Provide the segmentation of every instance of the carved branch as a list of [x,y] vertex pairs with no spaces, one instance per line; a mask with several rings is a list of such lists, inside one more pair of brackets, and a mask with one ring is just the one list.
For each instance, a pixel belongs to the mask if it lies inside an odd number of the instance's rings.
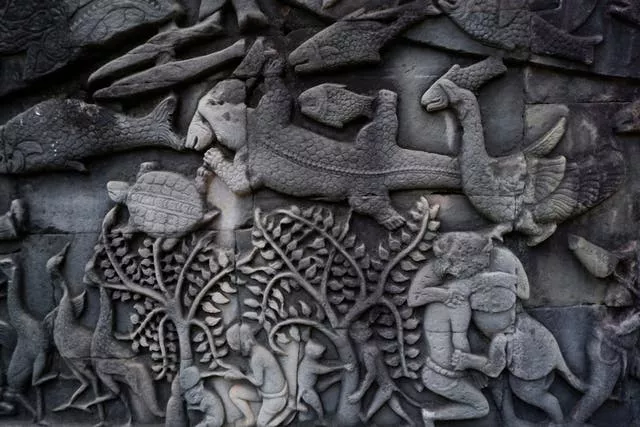
[[161,313],[166,313],[166,308],[162,307],[157,307],[147,314],[147,315],[136,330],[130,334],[130,339],[133,339],[142,332],[147,325],[153,318],[156,314]]
[[380,303],[387,307],[391,312],[394,317],[396,323],[397,339],[399,347],[398,351],[399,351],[403,373],[405,376],[409,376],[409,372],[407,367],[405,355],[404,350],[404,330],[402,324],[402,320],[399,312],[396,306],[390,301],[386,298],[381,298]]
[[159,257],[160,247],[163,238],[156,238],[153,244],[153,254],[154,270],[157,283],[159,287],[166,297],[170,297],[164,283],[161,270]]
[[155,291],[133,283],[126,275],[119,265],[114,253],[110,248],[107,238],[108,231],[108,227],[112,222],[118,208],[117,205],[108,212],[103,222],[102,231],[102,242],[104,246],[106,254],[111,264],[122,283],[127,288],[126,290],[145,296],[156,301],[162,305],[166,306],[167,302],[163,295]]
[[193,303],[192,303],[187,316],[187,320],[191,321],[190,320],[194,318],[199,306],[202,299],[225,275],[229,274],[234,271],[234,267],[231,265],[224,269],[210,280],[199,292],[194,299]]
[[275,334],[281,327],[292,325],[299,325],[313,327],[327,336],[335,345],[335,341],[339,339],[339,336],[334,332],[321,323],[313,320],[298,318],[294,318],[290,319],[284,320],[274,325],[268,336],[268,341],[272,349],[280,354],[284,355],[287,353],[274,343]]

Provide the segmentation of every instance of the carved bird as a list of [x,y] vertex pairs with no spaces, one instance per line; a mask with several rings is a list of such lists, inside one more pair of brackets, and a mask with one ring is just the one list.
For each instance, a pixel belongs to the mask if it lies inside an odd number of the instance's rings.
[[[47,261],[47,270],[55,287],[63,290],[58,306],[55,310],[55,317],[53,323],[53,334],[55,345],[61,357],[74,376],[81,384],[72,395],[67,402],[57,407],[53,411],[61,411],[71,407],[85,409],[74,404],[75,400],[91,385],[95,396],[99,396],[99,381],[93,370],[91,356],[91,348],[93,331],[81,323],[78,318],[84,309],[86,291],[72,298],[67,282],[59,268],[65,259],[69,244],[67,244],[60,252]],[[105,419],[104,406],[100,403],[98,407],[99,417],[102,424]]]
[[478,101],[471,89],[478,89],[483,82],[499,74],[497,60],[491,58],[465,69],[455,66],[433,84],[423,95],[421,103],[430,112],[451,108],[456,111],[462,127],[462,143],[459,155],[463,191],[477,210],[486,217],[496,223],[510,223],[518,231],[528,236],[528,244],[532,246],[543,241],[553,234],[558,224],[572,216],[576,216],[601,202],[615,192],[624,177],[624,162],[620,152],[607,150],[568,164],[564,155],[548,156],[564,135],[566,127],[566,118],[562,117],[543,137],[526,147],[520,152],[501,157],[492,157],[486,151]]
[[[38,424],[43,423],[43,404],[41,386],[46,381],[55,377],[43,375],[48,367],[53,344],[51,332],[51,314],[47,315],[43,320],[35,318],[24,306],[21,299],[19,289],[22,281],[21,272],[15,259],[8,257],[0,260],[0,268],[8,279],[7,308],[11,325],[1,321],[0,328],[0,341],[4,347],[10,348],[15,338],[15,344],[7,371],[7,398],[18,402],[33,415],[34,419]],[[33,386],[36,391],[36,409],[30,404],[25,394]]]
[[[129,395],[134,396],[141,400],[153,414],[159,417],[164,417],[165,413],[156,400],[156,395],[152,376],[144,363],[135,359],[136,354],[129,345],[117,340],[113,335],[113,316],[110,298],[106,290],[101,286],[100,291],[100,312],[91,343],[91,355],[96,374],[109,391],[102,396],[97,396],[94,400],[82,405],[81,409],[87,409],[91,406],[119,397],[122,401],[129,415],[129,421],[127,425],[131,425],[132,415],[128,399]],[[119,384],[125,384],[131,390],[130,394],[124,393]]]

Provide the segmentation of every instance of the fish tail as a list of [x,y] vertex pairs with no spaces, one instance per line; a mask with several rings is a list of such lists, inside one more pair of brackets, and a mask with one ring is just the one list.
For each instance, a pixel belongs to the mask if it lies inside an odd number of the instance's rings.
[[176,96],[172,95],[161,101],[147,117],[151,129],[148,130],[157,134],[158,141],[163,145],[179,150],[184,149],[184,142],[173,130],[172,126],[173,118],[177,105],[177,100]]
[[556,56],[589,64],[593,63],[595,51],[595,46],[602,42],[603,38],[601,35],[585,36],[575,36],[553,26],[543,19],[535,16],[532,22],[532,29],[533,35],[531,49],[534,53]]
[[374,109],[376,102],[375,103],[376,98],[369,96],[361,96],[362,104],[363,105],[362,110],[362,115],[370,119],[372,119],[373,118],[375,113]]

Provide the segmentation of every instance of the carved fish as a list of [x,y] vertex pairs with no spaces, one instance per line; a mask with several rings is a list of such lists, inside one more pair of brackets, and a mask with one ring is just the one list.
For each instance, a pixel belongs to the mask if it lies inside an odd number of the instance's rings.
[[593,62],[594,46],[603,41],[601,36],[580,37],[572,35],[552,25],[528,9],[528,0],[435,0],[438,7],[457,25],[467,34],[482,43],[511,51],[516,50],[530,50],[535,53],[560,57],[589,64]]
[[636,0],[611,0],[609,4],[609,13],[615,17],[619,19],[634,25],[640,26],[640,3]]
[[182,140],[172,131],[171,122],[176,104],[174,96],[164,99],[148,116],[137,118],[123,115],[93,104],[88,104],[78,100],[50,100],[42,102],[13,118],[0,128],[0,174],[16,174],[48,170],[63,170],[68,169],[84,171],[85,167],[80,160],[93,156],[127,150],[139,147],[170,147],[178,150],[182,148]]
[[417,0],[402,6],[377,12],[364,13],[360,10],[338,21],[316,34],[296,48],[289,56],[289,63],[295,67],[295,72],[306,73],[338,69],[347,66],[381,62],[380,51],[385,45],[408,27],[421,21],[428,16],[439,13],[433,9],[430,0]]
[[298,99],[302,113],[311,118],[321,123],[337,128],[342,128],[347,123],[361,116],[365,116],[371,118],[373,114],[372,104],[375,98],[358,94],[347,90],[345,85],[325,83],[309,89],[302,93]]

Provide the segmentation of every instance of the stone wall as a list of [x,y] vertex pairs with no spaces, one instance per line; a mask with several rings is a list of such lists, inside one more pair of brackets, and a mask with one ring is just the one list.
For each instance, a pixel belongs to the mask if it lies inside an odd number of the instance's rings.
[[640,6],[629,0],[168,0],[22,0],[0,4],[0,140],[0,277],[0,425],[59,425],[274,426],[297,425],[523,426],[546,425],[639,426],[640,238],[638,193],[640,150]]

